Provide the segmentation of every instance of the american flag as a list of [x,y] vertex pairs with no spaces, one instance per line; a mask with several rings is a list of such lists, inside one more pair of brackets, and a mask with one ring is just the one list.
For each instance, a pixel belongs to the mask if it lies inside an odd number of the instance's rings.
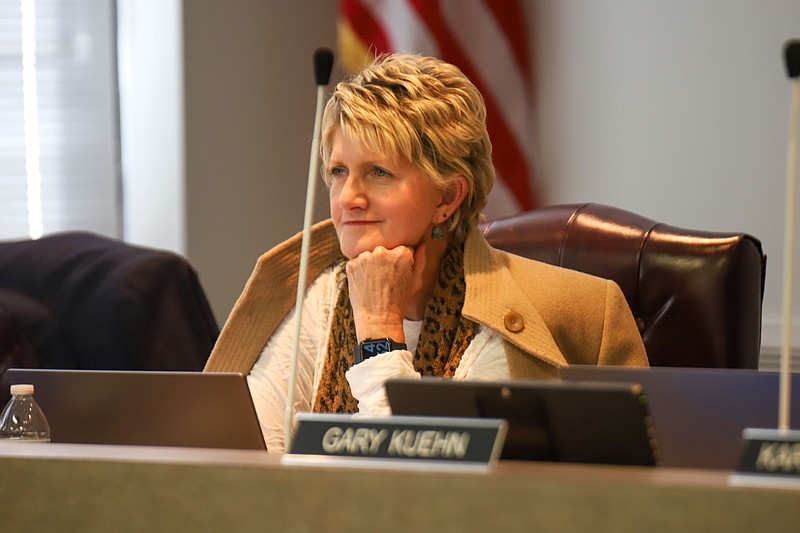
[[488,130],[493,143],[493,158],[498,177],[484,213],[491,218],[531,209],[536,205],[533,183],[529,110],[532,94],[532,76],[525,13],[519,0],[339,0],[338,41],[340,60],[347,71],[356,72],[380,54],[403,51],[435,56],[458,66],[483,94],[487,107]]

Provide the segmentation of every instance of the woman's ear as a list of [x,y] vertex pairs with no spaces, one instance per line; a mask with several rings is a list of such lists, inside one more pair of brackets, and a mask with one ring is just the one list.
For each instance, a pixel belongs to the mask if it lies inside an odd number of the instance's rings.
[[462,175],[460,175],[449,181],[443,195],[440,206],[450,217],[454,211],[455,212],[466,197],[468,186],[466,178]]

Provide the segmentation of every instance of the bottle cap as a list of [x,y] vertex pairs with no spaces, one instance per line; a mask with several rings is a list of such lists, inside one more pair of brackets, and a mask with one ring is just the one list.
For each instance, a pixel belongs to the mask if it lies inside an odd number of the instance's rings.
[[34,393],[34,385],[30,384],[14,384],[16,385],[11,385],[10,390],[11,395],[29,395]]

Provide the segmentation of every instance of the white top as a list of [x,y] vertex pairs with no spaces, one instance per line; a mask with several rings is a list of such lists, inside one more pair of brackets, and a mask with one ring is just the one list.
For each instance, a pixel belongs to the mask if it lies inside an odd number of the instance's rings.
[[[284,417],[293,344],[293,337],[297,315],[293,308],[277,328],[248,375],[247,380],[267,447],[269,453],[282,453],[284,448]],[[338,295],[335,267],[329,267],[314,280],[306,291],[303,322],[300,332],[300,349],[298,353],[294,413],[309,412],[313,407],[327,351],[332,317]],[[404,321],[403,327],[409,350],[396,350],[373,357],[353,367],[345,374],[354,397],[358,402],[359,413],[372,416],[384,416],[392,414],[383,385],[390,378],[420,378],[412,363],[422,322]],[[477,334],[465,351],[455,372],[454,379],[508,380],[510,376],[501,338],[489,329],[480,327]]]
[[[292,309],[277,328],[260,355],[247,378],[253,401],[269,453],[282,453],[284,449],[284,416],[297,310]],[[298,356],[294,412],[310,412],[313,407],[326,355],[332,318],[338,295],[335,267],[331,266],[321,273],[308,287],[304,304]],[[373,357],[351,368],[346,374],[353,396],[358,402],[360,415],[385,416],[391,414],[384,388],[385,381],[391,378],[420,378],[413,366],[413,352],[416,348],[422,322],[404,321],[404,331],[409,350],[396,350]],[[479,326],[478,332],[466,350],[454,374],[454,379],[505,380],[511,379],[501,337],[491,330]]]

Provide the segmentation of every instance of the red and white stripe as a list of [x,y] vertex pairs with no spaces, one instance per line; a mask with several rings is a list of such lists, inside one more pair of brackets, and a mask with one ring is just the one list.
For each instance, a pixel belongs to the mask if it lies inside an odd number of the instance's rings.
[[519,0],[339,0],[340,11],[339,30],[340,53],[345,60],[345,68],[355,71],[381,53],[403,51],[435,56],[458,66],[475,84],[484,96],[488,114],[488,128],[493,144],[493,158],[498,177],[484,214],[491,218],[533,208],[536,204],[533,188],[529,110],[532,84],[525,13]]

